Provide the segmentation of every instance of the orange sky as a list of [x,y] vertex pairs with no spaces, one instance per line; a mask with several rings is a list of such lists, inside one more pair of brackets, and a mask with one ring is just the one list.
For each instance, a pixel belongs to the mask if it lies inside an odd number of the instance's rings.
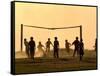
[[[16,49],[14,50],[19,51],[20,49],[20,26],[21,24],[30,25],[45,27],[62,27],[77,26],[82,25],[83,29],[83,37],[85,48],[86,49],[93,49],[94,44],[96,36],[96,7],[92,7],[76,6],[60,5],[41,4],[31,3],[16,3],[15,10],[16,8],[15,17],[15,45]],[[24,27],[24,38],[27,38],[29,42],[30,35],[31,36],[33,36],[35,41],[37,45],[40,40],[43,44],[47,41],[48,36],[49,37],[50,37],[52,42],[54,41],[54,37],[57,36],[60,43],[60,46],[61,48],[64,47],[64,43],[65,39],[68,39],[69,42],[72,43],[76,36],[79,36],[79,28],[70,29],[62,30],[52,30],[54,31],[48,30],[38,29],[26,27]],[[73,46],[72,47],[73,49]]]

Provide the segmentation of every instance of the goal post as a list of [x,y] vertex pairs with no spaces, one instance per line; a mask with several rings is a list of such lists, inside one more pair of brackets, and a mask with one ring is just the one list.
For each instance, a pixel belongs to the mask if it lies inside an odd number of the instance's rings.
[[21,24],[21,36],[19,37],[21,37],[20,41],[21,39],[20,43],[21,41],[20,45],[21,43],[21,53],[23,49],[23,24]]
[[23,49],[23,33],[24,27],[28,27],[37,28],[43,29],[46,30],[44,29],[52,30],[65,29],[75,28],[79,28],[80,29],[79,33],[80,31],[80,41],[82,38],[82,25],[78,26],[66,27],[53,28],[43,27],[36,26],[28,25],[21,24],[21,34],[20,38],[21,42],[20,40],[20,48],[22,53]]

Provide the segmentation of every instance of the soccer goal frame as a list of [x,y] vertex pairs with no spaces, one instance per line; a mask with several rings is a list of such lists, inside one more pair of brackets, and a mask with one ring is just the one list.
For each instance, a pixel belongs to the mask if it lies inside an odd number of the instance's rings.
[[30,27],[35,28],[46,29],[51,30],[64,29],[68,29],[75,28],[79,28],[80,29],[79,33],[80,31],[80,41],[82,38],[82,25],[78,26],[65,27],[52,28],[45,27],[41,27],[37,26],[27,25],[21,24],[21,32],[20,41],[21,39],[20,43],[21,41],[20,45],[21,53],[23,50],[23,33],[24,27]]

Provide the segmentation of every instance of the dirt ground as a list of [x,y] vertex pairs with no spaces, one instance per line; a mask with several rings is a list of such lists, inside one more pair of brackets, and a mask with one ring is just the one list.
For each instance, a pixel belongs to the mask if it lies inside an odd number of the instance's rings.
[[24,58],[15,59],[15,70],[16,74],[21,74],[36,73],[40,73],[53,72],[72,71],[88,70],[93,70],[97,69],[96,53],[95,51],[89,51],[85,50],[85,53],[82,61],[79,61],[79,57],[75,56],[76,57],[72,57],[73,51],[69,52],[71,53],[69,55],[65,50],[61,50],[59,53],[61,54],[59,54],[60,58],[58,59],[54,59],[53,56],[53,52],[51,52],[47,55],[49,56],[39,58],[35,58],[34,61],[32,59]]

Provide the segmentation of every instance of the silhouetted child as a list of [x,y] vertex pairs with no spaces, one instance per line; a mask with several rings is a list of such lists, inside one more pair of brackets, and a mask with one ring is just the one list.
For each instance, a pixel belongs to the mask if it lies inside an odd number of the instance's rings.
[[65,40],[65,46],[67,53],[70,53],[70,48],[71,44],[67,41],[69,40]]
[[76,51],[78,56],[79,54],[79,41],[77,36],[75,41],[74,39],[74,42],[71,44],[75,46],[73,56],[74,58]]
[[59,58],[59,40],[58,42],[57,37],[55,37],[54,46],[54,58]]
[[48,41],[46,43],[46,53],[50,52],[50,43],[53,47],[52,41],[51,43],[50,38],[48,38]]
[[31,58],[34,60],[35,50],[35,45],[36,47],[35,42],[35,40],[34,42],[33,37],[30,37],[29,45],[30,53]]
[[24,39],[25,51],[27,56],[29,59],[29,44],[26,38]]
[[40,53],[44,54],[42,55],[45,56],[45,52],[43,48],[44,47],[45,48],[43,44],[40,42],[39,43],[37,47],[39,52]]
[[84,44],[82,38],[79,44],[79,48],[80,60],[81,61],[83,57],[84,53]]
[[97,50],[97,37],[95,40],[95,45],[93,46],[94,48],[95,53]]
[[97,39],[96,37],[95,44],[95,50],[97,53]]

